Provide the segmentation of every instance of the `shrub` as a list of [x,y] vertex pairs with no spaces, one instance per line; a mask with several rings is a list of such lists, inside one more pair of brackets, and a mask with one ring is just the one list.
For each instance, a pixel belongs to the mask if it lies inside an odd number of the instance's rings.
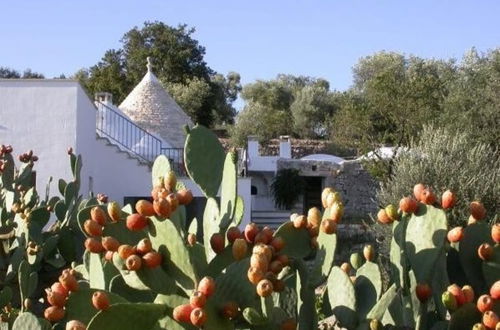
[[283,169],[278,171],[271,185],[271,188],[274,200],[277,207],[285,209],[291,209],[298,199],[304,188],[304,181],[300,175],[298,170],[294,169]]
[[498,149],[494,150],[486,144],[472,142],[467,133],[451,134],[445,129],[436,129],[427,125],[423,130],[418,141],[412,141],[410,145],[411,151],[400,155],[395,161],[392,176],[382,185],[377,197],[381,205],[386,205],[391,203],[396,205],[401,198],[411,193],[410,189],[416,182],[421,182],[432,187],[437,193],[449,189],[457,193],[458,201],[450,217],[451,225],[462,225],[467,221],[469,214],[469,204],[474,200],[481,200],[487,210],[487,218],[492,220],[495,215],[499,213],[500,187],[500,157]]

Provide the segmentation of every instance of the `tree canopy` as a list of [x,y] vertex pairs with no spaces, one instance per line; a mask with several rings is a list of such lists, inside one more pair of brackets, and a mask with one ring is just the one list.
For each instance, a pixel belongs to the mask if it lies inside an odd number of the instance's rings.
[[21,79],[19,78],[26,79],[43,79],[44,75],[40,73],[34,72],[30,69],[25,69],[23,73],[22,74],[16,70],[6,67],[0,67],[0,79]]
[[76,73],[75,77],[84,85],[90,94],[101,91],[107,91],[112,93],[116,102],[121,102],[146,73],[146,59],[149,55],[153,60],[155,74],[169,91],[177,102],[184,108],[194,121],[210,127],[216,124],[233,122],[236,112],[232,104],[241,89],[239,74],[232,72],[224,76],[211,69],[204,60],[205,50],[193,36],[195,29],[182,24],[174,28],[161,22],[145,22],[143,28],[135,27],[125,33],[121,40],[122,48],[108,50],[97,64],[87,69],[83,69]]

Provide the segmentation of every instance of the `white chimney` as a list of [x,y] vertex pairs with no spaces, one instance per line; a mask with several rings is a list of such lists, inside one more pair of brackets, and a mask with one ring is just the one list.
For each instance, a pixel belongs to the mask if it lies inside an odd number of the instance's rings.
[[291,147],[290,137],[287,135],[283,136],[280,136],[280,149],[279,154],[280,158],[290,159],[292,158]]

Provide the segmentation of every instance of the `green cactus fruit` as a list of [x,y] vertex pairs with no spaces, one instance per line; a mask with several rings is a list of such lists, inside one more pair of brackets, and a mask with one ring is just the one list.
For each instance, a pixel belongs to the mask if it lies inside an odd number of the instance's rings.
[[365,319],[368,313],[376,304],[381,293],[382,287],[382,281],[380,271],[378,265],[370,261],[368,261],[358,269],[356,273],[356,278],[354,286],[356,295],[357,307],[357,311],[361,318]]
[[421,204],[415,214],[412,214],[406,229],[406,238],[405,249],[408,254],[408,258],[416,276],[417,282],[427,282],[431,279],[434,272],[436,261],[443,252],[447,231],[447,224],[446,213],[441,209],[436,208],[430,205]]
[[337,318],[341,326],[351,329],[355,327],[358,321],[356,310],[356,295],[354,287],[351,280],[347,274],[338,267],[334,266],[328,278],[327,284],[329,301],[332,308],[333,313]]
[[381,322],[377,319],[372,319],[369,324],[369,326],[370,330],[383,330],[384,328]]
[[398,212],[397,207],[391,204],[390,204],[386,206],[385,211],[387,215],[390,219],[394,221],[399,219],[399,215]]
[[136,330],[151,329],[166,312],[168,308],[166,305],[150,303],[118,303],[110,306],[107,310],[98,312],[89,323],[87,329],[89,330],[112,329],[123,329]]
[[451,312],[455,311],[457,308],[457,302],[455,298],[450,292],[446,291],[442,294],[442,302],[445,307]]
[[356,270],[360,268],[363,264],[364,263],[364,259],[360,253],[358,252],[354,252],[356,253],[352,253],[350,257],[350,263],[352,267]]
[[197,125],[190,130],[185,143],[184,154],[185,165],[189,176],[193,179],[200,188],[205,196],[215,198],[221,182],[224,164],[225,154],[224,150],[217,137],[212,131],[202,125]]
[[311,246],[311,239],[308,230],[303,228],[298,229],[293,226],[293,222],[287,221],[280,226],[274,233],[274,237],[281,237],[285,242],[285,246],[280,252],[294,258],[301,259],[311,254],[312,251]]

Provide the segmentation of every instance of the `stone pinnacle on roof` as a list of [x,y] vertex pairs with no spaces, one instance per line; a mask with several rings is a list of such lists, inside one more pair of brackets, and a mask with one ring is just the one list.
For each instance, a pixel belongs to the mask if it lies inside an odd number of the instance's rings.
[[161,83],[152,71],[152,62],[150,57],[147,57],[147,72],[140,82],[118,107],[137,124],[149,132],[155,133],[170,144],[173,148],[183,148],[185,139],[184,125],[194,125],[189,117],[172,98],[164,88]]

